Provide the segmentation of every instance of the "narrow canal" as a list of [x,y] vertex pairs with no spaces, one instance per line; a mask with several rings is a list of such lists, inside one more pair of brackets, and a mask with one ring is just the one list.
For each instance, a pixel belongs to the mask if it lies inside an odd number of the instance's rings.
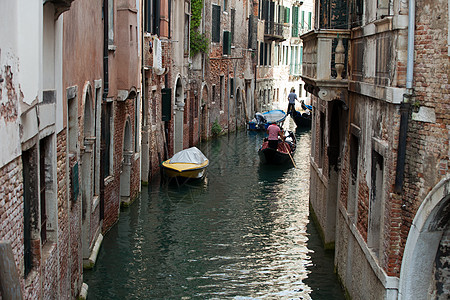
[[322,250],[318,234],[309,218],[308,202],[310,131],[297,131],[298,146],[294,158],[297,168],[260,165],[257,151],[265,135],[261,133],[240,131],[197,146],[210,160],[207,176],[203,182],[177,185],[168,185],[155,182],[143,188],[141,197],[130,207],[121,211],[120,220],[106,235],[94,270],[85,272],[84,280],[88,285],[88,299],[345,299],[333,271],[333,256]]

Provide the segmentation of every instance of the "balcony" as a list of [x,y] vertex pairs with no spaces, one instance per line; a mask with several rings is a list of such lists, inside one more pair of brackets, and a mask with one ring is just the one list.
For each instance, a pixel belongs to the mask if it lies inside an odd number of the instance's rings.
[[53,4],[55,8],[55,14],[56,18],[58,18],[60,14],[68,10],[69,10],[71,5],[74,0],[44,0],[43,3],[44,4],[48,2]]
[[305,89],[309,92],[322,99],[327,101],[331,101],[337,99],[347,102],[348,80],[347,76],[348,56],[348,41],[350,37],[350,31],[337,29],[322,29],[311,31],[300,36],[303,41],[303,55],[302,78],[305,83]]
[[264,39],[268,41],[282,42],[282,41],[286,40],[289,34],[289,26],[284,24],[285,23],[278,23],[271,21],[267,21],[266,19],[264,26]]

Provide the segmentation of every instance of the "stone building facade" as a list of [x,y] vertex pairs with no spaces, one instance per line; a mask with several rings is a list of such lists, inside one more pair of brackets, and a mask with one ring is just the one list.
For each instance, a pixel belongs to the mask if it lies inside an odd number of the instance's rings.
[[86,296],[86,287],[83,283],[83,268],[93,267],[103,235],[119,219],[119,205],[129,203],[140,192],[140,149],[138,141],[139,107],[139,73],[132,70],[139,69],[138,44],[138,8],[135,1],[87,1],[62,1],[54,0],[31,4],[27,1],[6,1],[1,11],[2,33],[0,41],[0,90],[2,118],[1,124],[2,140],[11,142],[1,144],[1,221],[0,238],[2,267],[8,267],[10,277],[0,276],[1,292],[0,298],[49,299],[67,299]]
[[298,97],[299,101],[303,100],[309,103],[310,99],[308,94],[304,89],[304,83],[300,76],[302,72],[303,50],[303,43],[300,37],[301,34],[310,30],[314,21],[313,11],[314,5],[312,1],[276,1],[260,0],[254,16],[257,20],[256,29],[256,84],[255,92],[257,100],[255,106],[255,110],[261,112],[267,111],[273,109],[278,109],[287,110],[288,103],[287,98],[291,90],[294,89]]
[[316,21],[314,30],[302,36],[304,47],[303,76],[307,90],[312,93],[313,114],[310,197],[311,209],[320,227],[325,247],[335,248],[335,267],[343,285],[350,296],[356,299],[442,299],[448,296],[450,279],[448,275],[449,185],[449,91],[448,6],[445,2],[432,4],[421,1],[410,1],[414,8],[403,2],[381,2],[363,1],[338,4],[323,0],[316,4]]

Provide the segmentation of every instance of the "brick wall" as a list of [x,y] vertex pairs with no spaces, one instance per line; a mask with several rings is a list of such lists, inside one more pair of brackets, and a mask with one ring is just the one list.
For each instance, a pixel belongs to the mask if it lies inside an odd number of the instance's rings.
[[[23,217],[23,188],[22,165],[20,156],[0,169],[0,240],[5,240],[10,242],[15,259],[18,274],[21,279],[22,277],[22,289],[24,285],[23,277],[24,271],[24,264],[23,259],[24,255],[23,234],[23,226],[24,222]],[[23,298],[28,297],[26,293]]]
[[70,248],[69,237],[69,216],[68,189],[67,185],[68,181],[67,174],[67,145],[66,143],[67,139],[66,130],[62,130],[57,136],[57,184],[58,190],[57,194],[58,216],[58,240],[59,262],[60,273],[59,276],[59,294],[62,299],[70,298],[71,294],[69,268],[69,260],[70,256],[69,252]]

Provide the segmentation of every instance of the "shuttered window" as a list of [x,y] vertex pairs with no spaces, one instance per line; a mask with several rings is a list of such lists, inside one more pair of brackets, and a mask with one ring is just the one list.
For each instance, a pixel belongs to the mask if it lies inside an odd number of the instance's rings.
[[145,2],[144,21],[145,31],[150,33],[159,35],[160,33],[160,0],[146,0]]
[[216,43],[220,42],[220,15],[221,13],[220,6],[212,4],[212,42],[216,42]]
[[311,30],[312,14],[312,12],[308,12],[308,30]]
[[302,30],[303,28],[304,30],[304,21],[305,21],[304,19],[305,15],[305,11],[301,11],[301,23],[300,21],[301,25],[300,24]]
[[234,40],[235,26],[235,14],[236,10],[235,9],[231,9],[231,44],[234,44]]
[[231,33],[228,31],[224,31],[223,36],[223,54],[226,55],[230,55],[231,53]]
[[294,6],[293,8],[292,17],[292,37],[298,37],[299,30],[298,25],[298,15],[299,7]]
[[171,89],[169,88],[164,88],[161,90],[162,98],[162,121],[170,121],[171,117]]

